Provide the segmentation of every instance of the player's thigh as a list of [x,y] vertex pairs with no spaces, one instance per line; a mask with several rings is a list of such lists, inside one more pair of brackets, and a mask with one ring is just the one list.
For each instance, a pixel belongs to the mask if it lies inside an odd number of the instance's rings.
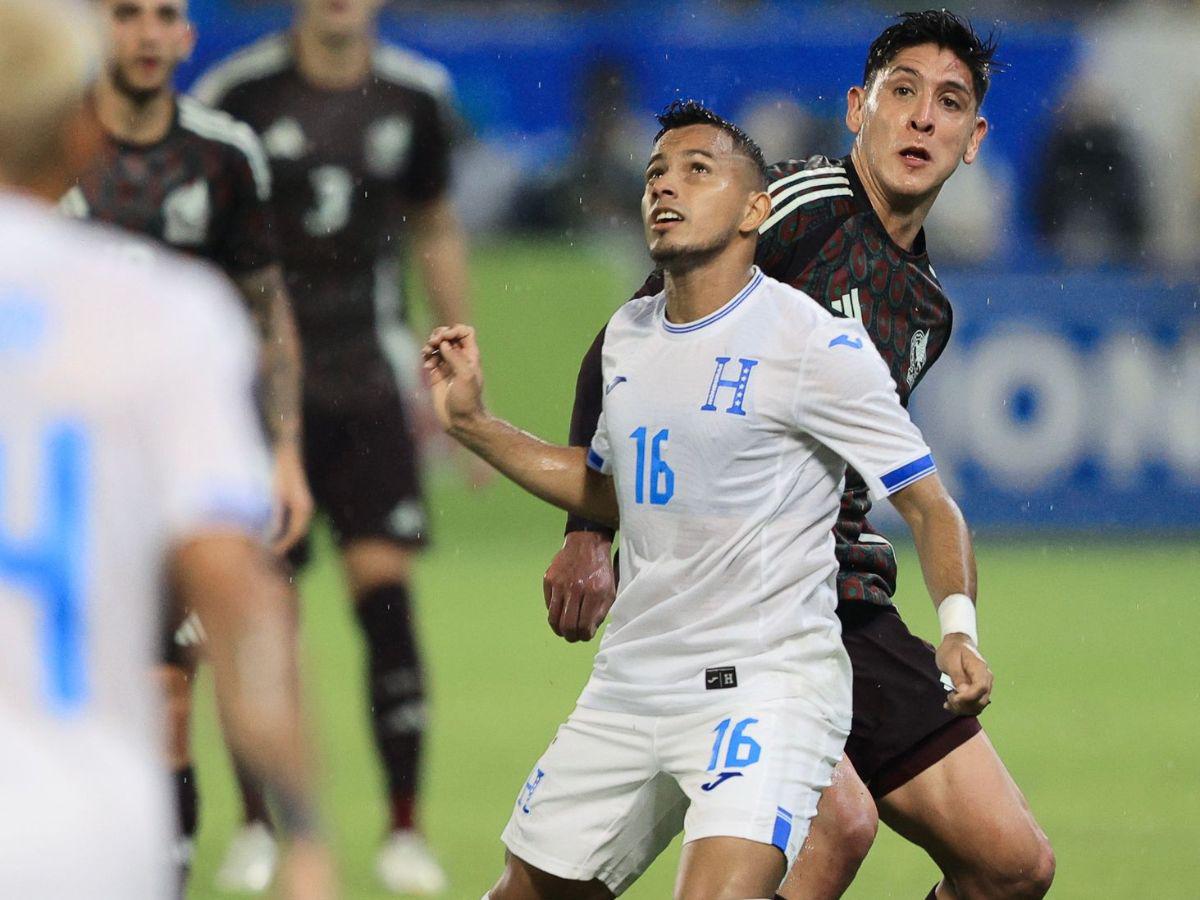
[[858,603],[840,606],[838,611],[843,627],[843,641],[852,664],[854,697],[851,732],[845,750],[861,779],[876,799],[912,778],[979,731],[977,720],[960,718],[944,708],[948,687],[943,683],[932,646],[909,631],[895,608]]
[[881,818],[898,833],[925,849],[947,874],[978,871],[1004,881],[1013,878],[1046,878],[1045,866],[1053,866],[1049,845],[1026,800],[984,732],[980,732],[933,765],[877,801]]
[[[685,845],[709,838],[737,838],[760,846],[741,862],[750,866],[770,861],[760,872],[772,883],[772,894],[800,850],[820,799],[842,754],[845,737],[844,722],[805,698],[784,698],[761,701],[728,700],[701,714],[677,717],[659,746],[664,768],[676,779],[690,802],[684,826]],[[710,858],[726,844],[710,845],[704,856]]]
[[576,707],[521,786],[509,820],[501,838],[510,853],[533,869],[572,882],[602,881],[613,894],[619,894],[647,868],[682,827],[687,799],[671,777],[661,772],[655,750],[655,719]]
[[368,409],[345,414],[339,422],[341,441],[330,449],[331,458],[324,461],[324,476],[318,490],[335,537],[347,557],[348,573],[353,583],[357,576],[365,580],[359,586],[371,587],[366,580],[394,578],[404,573],[395,570],[428,540],[428,526],[415,445],[398,397],[388,397]]
[[797,859],[790,869],[779,891],[780,895],[788,900],[821,900],[840,897],[849,886],[874,842],[878,828],[878,813],[873,799],[848,758],[843,757],[835,769],[831,785],[822,794],[815,817]]

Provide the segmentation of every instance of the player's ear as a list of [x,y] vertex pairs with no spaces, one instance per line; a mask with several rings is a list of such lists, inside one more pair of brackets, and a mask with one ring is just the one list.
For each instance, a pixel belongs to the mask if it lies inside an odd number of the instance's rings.
[[962,158],[964,163],[969,165],[974,162],[978,155],[981,144],[988,131],[989,127],[987,120],[983,116],[978,116],[975,121],[972,133]]
[[850,132],[856,135],[861,131],[866,100],[866,92],[864,88],[859,86],[852,86],[847,93],[847,106],[845,122]]
[[772,203],[769,194],[764,191],[756,191],[749,196],[745,214],[739,226],[739,232],[744,235],[755,234],[770,215]]
[[190,60],[198,39],[198,34],[194,23],[188,21],[186,28],[186,36],[183,43],[181,56],[183,61]]

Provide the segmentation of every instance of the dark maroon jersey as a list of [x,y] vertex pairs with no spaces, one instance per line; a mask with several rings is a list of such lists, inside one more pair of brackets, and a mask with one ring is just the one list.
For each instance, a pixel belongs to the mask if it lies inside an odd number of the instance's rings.
[[451,145],[456,119],[452,111],[450,78],[441,66],[394,47],[380,46],[373,52],[371,76],[362,84],[349,90],[325,90],[312,85],[298,72],[289,35],[273,35],[238,53],[206,74],[195,87],[195,96],[251,124],[260,137],[270,162],[283,261],[305,352],[307,401],[324,406],[368,406],[397,390],[385,343],[404,319],[401,265],[407,234],[405,214],[442,196],[449,185]]
[[[772,212],[761,231],[755,260],[767,275],[803,291],[836,315],[860,319],[888,365],[903,404],[948,343],[952,321],[951,306],[928,260],[923,230],[909,253],[894,243],[871,206],[850,158],[815,157],[778,163],[770,168]],[[871,504],[866,487],[858,473],[848,469],[841,508],[835,528],[839,600],[889,604],[896,587],[896,562],[892,546],[871,527],[867,519]],[[603,331],[586,356],[579,375],[571,432],[572,445],[589,446],[602,405],[598,384]],[[661,275],[653,274],[637,295],[655,294],[662,289]],[[572,519],[567,528],[594,527]]]
[[278,262],[270,209],[270,172],[256,136],[248,126],[184,96],[176,99],[171,126],[162,140],[150,145],[133,145],[108,137],[97,161],[62,200],[60,206],[68,215],[102,221],[167,244],[176,249],[209,260],[235,279]]

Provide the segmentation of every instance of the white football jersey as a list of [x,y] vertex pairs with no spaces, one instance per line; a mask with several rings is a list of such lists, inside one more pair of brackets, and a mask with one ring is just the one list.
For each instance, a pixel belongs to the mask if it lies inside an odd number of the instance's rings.
[[159,693],[151,676],[162,638],[164,563],[172,546],[216,529],[260,534],[269,516],[269,467],[251,393],[256,363],[254,338],[231,290],[213,273],[148,248],[130,255],[128,238],[99,227],[76,224],[31,201],[0,196],[0,636],[0,897],[162,897],[175,893],[169,857],[174,829],[164,765]]
[[708,699],[734,690],[757,697],[808,696],[849,727],[850,670],[836,615],[834,526],[847,462],[861,473],[876,500],[936,470],[928,447],[902,407],[887,368],[859,322],[834,317],[805,294],[765,276],[756,268],[748,285],[728,303],[704,319],[676,326],[665,319],[666,293],[631,301],[618,310],[607,326],[602,357],[605,392],[602,416],[588,456],[589,466],[614,478],[620,509],[620,588],[590,679],[579,701],[581,706],[646,715],[674,714],[702,708]]

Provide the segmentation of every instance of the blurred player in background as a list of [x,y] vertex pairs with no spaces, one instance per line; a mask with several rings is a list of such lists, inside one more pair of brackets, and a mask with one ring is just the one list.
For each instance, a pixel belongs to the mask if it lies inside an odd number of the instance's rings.
[[[404,358],[404,253],[414,256],[436,323],[468,321],[465,241],[449,196],[451,144],[456,123],[450,80],[443,67],[376,40],[381,0],[300,0],[293,30],[266,38],[214,68],[195,86],[196,97],[254,126],[269,157],[275,186],[274,199],[288,289],[294,300],[305,356],[305,459],[317,506],[329,515],[366,643],[372,725],[389,790],[390,832],[375,861],[380,881],[395,892],[436,893],[447,881],[417,827],[415,812],[425,712],[425,679],[413,623],[410,589],[414,553],[427,538],[412,422],[401,400],[419,370],[415,355]],[[252,821],[227,854],[222,883],[250,886],[238,873],[251,867],[265,827]]]
[[136,260],[123,252],[128,236],[64,221],[53,207],[102,141],[85,99],[101,65],[97,24],[84,7],[59,0],[0,0],[0,397],[0,789],[0,896],[28,900],[94,897],[157,900],[173,895],[170,795],[161,760],[162,697],[147,679],[166,609],[167,585],[201,614],[208,630],[220,712],[243,759],[261,773],[277,800],[293,843],[284,867],[284,897],[332,897],[332,874],[315,822],[286,592],[260,539],[271,511],[268,459],[252,396],[256,355],[250,328],[222,278],[147,245]]
[[[951,307],[929,263],[922,226],[942,186],[961,162],[973,162],[988,128],[979,111],[989,83],[994,45],[981,40],[966,22],[941,9],[906,15],[880,35],[869,50],[863,85],[849,90],[847,124],[857,137],[849,158],[816,157],[779,163],[771,169],[773,211],[760,232],[757,260],[765,272],[806,292],[834,314],[861,321],[888,364],[903,403],[944,348],[950,335]],[[964,717],[945,707],[944,656],[908,631],[891,600],[897,580],[893,546],[866,521],[872,503],[862,478],[851,469],[834,535],[839,563],[839,616],[855,675],[853,724],[844,760],[822,800],[809,840],[780,894],[791,900],[837,897],[847,888],[874,839],[879,817],[928,852],[946,876],[931,897],[1042,897],[1053,879],[1054,854],[1021,793],[973,716]],[[564,546],[547,571],[545,586],[551,626],[569,640],[591,639],[612,599],[611,531],[573,519]],[[589,443],[601,407],[600,333],[580,371],[571,443]],[[655,275],[642,292],[658,291],[662,277]]]
[[[502,840],[510,850],[505,872],[487,896],[494,900],[597,900],[622,894],[680,831],[685,834],[674,896],[691,900],[742,900],[775,896],[842,753],[850,722],[851,672],[834,609],[837,566],[832,535],[847,461],[853,461],[875,499],[888,497],[910,525],[934,605],[973,603],[976,567],[966,523],[939,480],[930,451],[900,404],[886,367],[861,324],[832,316],[802,293],[765,276],[753,263],[759,227],[772,212],[761,150],[743,132],[692,101],[666,109],[646,172],[641,205],[646,241],[665,278],[663,290],[623,305],[610,319],[603,342],[603,407],[590,448],[549,445],[489,414],[483,403],[479,351],[470,327],[436,329],[425,348],[436,408],[449,433],[541,499],[621,527],[622,584],[590,678],[576,706],[520,792]],[[992,677],[964,634],[950,634],[940,651],[961,690],[948,701],[957,710],[976,712],[986,705]]]
[[[110,56],[93,93],[93,106],[105,135],[101,154],[61,202],[67,214],[114,224],[215,263],[236,283],[258,326],[263,348],[263,406],[275,453],[276,550],[290,547],[306,530],[312,507],[300,455],[300,354],[295,326],[283,283],[269,211],[270,172],[252,129],[173,91],[172,80],[177,66],[190,54],[194,41],[185,0],[94,0],[106,26]],[[186,867],[197,822],[198,797],[190,753],[189,728],[194,660],[177,642],[173,625],[167,631],[163,682],[170,698],[170,758],[178,786],[182,861]]]

